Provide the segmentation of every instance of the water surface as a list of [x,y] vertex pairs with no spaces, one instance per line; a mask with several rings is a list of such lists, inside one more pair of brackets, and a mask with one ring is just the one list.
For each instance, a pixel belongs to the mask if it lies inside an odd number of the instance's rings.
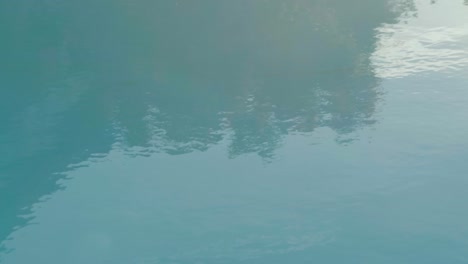
[[468,7],[467,1],[377,0],[275,0],[133,1],[115,0],[45,1],[19,0],[0,3],[0,92],[0,263],[387,263],[468,263],[468,211],[466,206],[468,181]]

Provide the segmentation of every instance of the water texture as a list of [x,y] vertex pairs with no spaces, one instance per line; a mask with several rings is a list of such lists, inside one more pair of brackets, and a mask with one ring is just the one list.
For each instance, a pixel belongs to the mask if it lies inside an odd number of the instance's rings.
[[200,0],[78,0],[0,0],[0,264],[44,263],[155,264],[287,263],[410,264],[468,263],[468,5],[464,0]]

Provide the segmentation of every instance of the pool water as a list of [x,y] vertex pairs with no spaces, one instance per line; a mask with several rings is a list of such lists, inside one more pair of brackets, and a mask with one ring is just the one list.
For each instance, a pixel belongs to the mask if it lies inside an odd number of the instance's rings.
[[66,264],[100,263],[173,264],[180,263],[372,263],[393,264],[468,263],[468,1],[458,0],[258,0],[254,1],[108,0],[20,0],[0,2],[0,263],[15,264],[29,263]]

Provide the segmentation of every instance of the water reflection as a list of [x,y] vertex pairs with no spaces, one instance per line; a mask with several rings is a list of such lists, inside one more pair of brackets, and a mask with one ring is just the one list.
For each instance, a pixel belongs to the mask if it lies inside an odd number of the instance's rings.
[[25,224],[29,219],[17,216],[28,214],[30,206],[41,197],[58,189],[56,182],[69,164],[79,163],[95,154],[109,152],[116,143],[129,150],[139,147],[133,154],[146,155],[152,152],[182,154],[197,150],[203,151],[225,139],[229,142],[228,155],[234,157],[248,153],[256,153],[267,160],[272,159],[284,136],[293,133],[309,133],[320,127],[329,127],[337,133],[337,143],[350,142],[352,132],[376,122],[373,116],[379,96],[378,86],[379,80],[370,61],[376,42],[374,29],[382,23],[391,23],[414,6],[411,1],[360,0],[356,1],[312,1],[300,0],[228,1],[208,0],[203,3],[174,1],[141,1],[137,3],[126,1],[24,1],[0,4],[1,31],[7,33],[1,51],[5,61],[0,64],[2,93],[0,117],[2,121],[1,139],[0,210],[0,240],[4,240],[14,228]]
[[[378,49],[372,55],[372,62],[376,76],[383,78],[398,78],[410,76],[417,74],[429,74],[437,72],[453,75],[464,75],[466,67],[468,67],[468,22],[466,19],[466,8],[459,8],[461,4],[454,2],[434,2],[434,7],[428,5],[422,6],[418,12],[419,20],[416,17],[408,18],[405,24],[385,24],[377,29],[378,37],[377,45]],[[434,12],[432,8],[437,8],[450,9],[451,16],[444,16],[437,19],[429,19]]]

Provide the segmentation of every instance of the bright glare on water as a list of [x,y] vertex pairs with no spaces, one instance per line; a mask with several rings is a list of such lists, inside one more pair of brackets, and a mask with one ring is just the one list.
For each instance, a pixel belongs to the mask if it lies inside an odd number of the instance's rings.
[[468,0],[104,0],[4,0],[0,2],[0,264],[232,264],[315,263],[332,264],[467,264],[468,260]]

